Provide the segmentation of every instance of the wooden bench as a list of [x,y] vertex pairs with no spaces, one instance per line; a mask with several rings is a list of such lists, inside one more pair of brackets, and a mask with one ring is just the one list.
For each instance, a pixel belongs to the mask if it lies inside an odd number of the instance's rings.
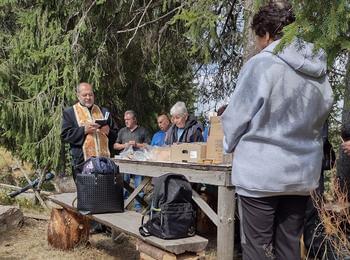
[[[138,239],[137,248],[140,253],[140,259],[198,259],[204,256],[204,251],[207,245],[208,240],[197,235],[195,236],[181,239],[169,240],[164,240],[153,236],[145,237],[141,236],[139,232],[139,227],[141,223],[142,214],[132,211],[126,211],[122,213],[113,213],[89,215],[89,218],[92,219],[109,227],[113,230],[118,230],[137,238]],[[63,193],[61,194],[49,196],[49,199],[63,208],[74,212],[78,212],[74,205],[72,206],[73,202],[76,197],[76,193]]]
[[234,252],[234,232],[235,194],[235,188],[232,184],[231,179],[231,173],[232,169],[231,165],[209,165],[194,163],[166,162],[144,161],[137,161],[115,158],[114,161],[119,167],[121,173],[126,174],[133,174],[143,176],[144,180],[140,184],[129,197],[124,206],[127,206],[135,197],[151,178],[162,176],[163,174],[170,173],[182,174],[192,183],[198,183],[208,185],[213,185],[218,188],[217,211],[214,211],[193,189],[192,194],[192,198],[201,210],[217,227],[217,259],[224,260],[230,260],[235,259]]

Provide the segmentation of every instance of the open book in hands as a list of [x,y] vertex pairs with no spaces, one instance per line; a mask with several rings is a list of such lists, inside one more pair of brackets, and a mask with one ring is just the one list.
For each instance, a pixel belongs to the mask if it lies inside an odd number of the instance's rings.
[[109,112],[106,112],[104,118],[102,119],[96,119],[95,122],[96,123],[100,125],[101,126],[107,125],[107,121],[109,116]]

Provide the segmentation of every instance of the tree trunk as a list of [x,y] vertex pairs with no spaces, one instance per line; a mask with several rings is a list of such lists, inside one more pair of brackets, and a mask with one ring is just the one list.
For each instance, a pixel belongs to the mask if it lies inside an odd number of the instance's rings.
[[[350,141],[350,55],[348,55],[348,60],[346,68],[345,82],[344,105],[342,115],[342,129],[341,134],[344,141]],[[337,176],[340,182],[340,185],[343,191],[347,193],[348,200],[350,200],[350,156],[346,155],[340,146],[339,153],[339,158],[337,161]]]
[[244,50],[243,59],[243,64],[258,52],[255,45],[255,36],[253,31],[251,28],[251,24],[253,19],[254,11],[253,7],[254,5],[254,1],[252,0],[248,0],[244,1],[244,18],[245,22],[244,27],[244,33],[243,46]]
[[79,245],[84,245],[88,242],[89,236],[90,227],[90,223],[89,219],[85,216],[79,214],[65,209],[52,209],[51,216],[48,228],[48,243],[55,248],[66,250],[72,249]]

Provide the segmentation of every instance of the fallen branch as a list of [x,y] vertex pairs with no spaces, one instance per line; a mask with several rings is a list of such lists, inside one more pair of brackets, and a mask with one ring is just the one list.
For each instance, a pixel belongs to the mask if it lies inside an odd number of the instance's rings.
[[24,217],[29,218],[40,220],[46,220],[46,221],[50,219],[50,217],[45,215],[39,215],[28,213],[23,213]]
[[[23,188],[18,186],[6,184],[0,183],[0,187],[2,187],[14,190],[20,190]],[[53,194],[55,193],[44,191],[40,191],[40,193],[46,196],[48,196]],[[31,190],[28,190],[23,193],[35,193]]]
[[[49,209],[41,197],[39,192],[37,190],[33,189],[32,189],[36,197],[40,203],[43,208],[45,209]],[[30,179],[24,170],[20,166],[19,162],[17,160],[17,163],[18,167],[21,172],[25,177],[29,185],[30,184],[32,183]]]

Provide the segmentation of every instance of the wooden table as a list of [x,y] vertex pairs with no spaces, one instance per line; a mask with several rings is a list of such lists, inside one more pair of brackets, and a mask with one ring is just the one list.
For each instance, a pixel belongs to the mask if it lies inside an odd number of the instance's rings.
[[217,259],[224,260],[232,260],[234,256],[234,223],[235,201],[234,197],[235,189],[231,182],[231,165],[211,165],[188,163],[160,162],[142,161],[136,161],[121,159],[113,159],[119,165],[121,173],[140,175],[146,177],[125,202],[125,207],[127,207],[135,197],[153,177],[158,177],[166,173],[175,173],[184,175],[192,183],[197,183],[208,184],[218,186],[218,213],[214,212],[208,204],[193,190],[193,199],[196,203],[217,227]]

